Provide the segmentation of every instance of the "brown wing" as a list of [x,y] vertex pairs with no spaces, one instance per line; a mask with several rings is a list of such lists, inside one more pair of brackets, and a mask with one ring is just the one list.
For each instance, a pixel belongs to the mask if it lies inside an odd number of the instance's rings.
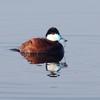
[[55,44],[55,42],[52,42],[44,38],[34,38],[32,39],[27,41],[20,46],[20,52],[24,52],[33,53],[44,52],[48,50],[54,46]]

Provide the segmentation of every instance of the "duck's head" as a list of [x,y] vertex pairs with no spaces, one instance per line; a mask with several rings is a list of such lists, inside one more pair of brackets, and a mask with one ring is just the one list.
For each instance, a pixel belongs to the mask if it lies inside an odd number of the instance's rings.
[[47,31],[46,36],[46,38],[51,41],[58,41],[62,39],[62,38],[57,28],[53,27],[52,27]]

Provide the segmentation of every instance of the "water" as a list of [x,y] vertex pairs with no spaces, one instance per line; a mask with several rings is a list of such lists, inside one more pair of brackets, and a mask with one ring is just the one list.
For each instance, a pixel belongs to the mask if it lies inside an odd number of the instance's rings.
[[71,100],[78,99],[86,100],[87,99],[99,99],[100,89],[100,66],[99,68],[100,63],[99,59],[100,59],[99,53],[100,49],[99,45],[100,43],[100,36],[98,35],[65,35],[65,36],[68,40],[65,50],[66,61],[68,65],[68,67],[63,69],[61,69],[59,77],[53,78],[47,76],[48,72],[46,71],[45,66],[44,64],[40,66],[39,66],[35,64],[29,64],[19,53],[10,51],[9,49],[14,47],[18,47],[18,46],[21,42],[22,38],[20,41],[16,42],[16,36],[12,35],[11,38],[8,37],[7,41],[2,41],[3,37],[0,40],[0,90],[0,100],[34,100],[59,99],[57,100],[65,99],[67,98]]
[[[57,100],[67,100],[65,99],[74,100],[99,100],[100,98],[100,53],[99,55],[100,49],[100,1],[98,0],[42,0],[44,1],[36,0],[0,0],[0,100]],[[45,64],[40,65],[32,64],[28,63],[19,53],[10,51],[9,49],[18,47],[20,44],[33,36],[37,37],[44,36],[46,32],[51,26],[56,26],[59,30],[63,36],[63,37],[69,41],[66,43],[65,52],[66,61],[68,65],[68,67],[61,69],[59,73],[60,76],[56,77],[48,77],[48,71],[46,71]]]

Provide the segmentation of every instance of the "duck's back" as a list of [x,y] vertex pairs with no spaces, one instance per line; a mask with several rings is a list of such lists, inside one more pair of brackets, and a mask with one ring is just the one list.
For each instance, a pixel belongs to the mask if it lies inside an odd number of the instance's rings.
[[45,52],[53,48],[54,46],[55,48],[61,44],[57,42],[53,42],[48,40],[44,38],[32,38],[32,39],[25,42],[21,45],[19,49],[20,49],[20,52],[24,52],[33,53],[38,53]]

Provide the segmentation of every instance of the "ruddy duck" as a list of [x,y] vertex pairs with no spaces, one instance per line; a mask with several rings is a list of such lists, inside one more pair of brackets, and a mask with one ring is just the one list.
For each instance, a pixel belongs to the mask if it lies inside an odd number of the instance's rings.
[[15,51],[20,52],[20,53],[26,60],[32,64],[40,64],[45,63],[46,65],[46,70],[50,72],[51,73],[47,76],[54,77],[60,76],[58,74],[58,73],[61,69],[62,68],[67,66],[66,61],[64,63],[60,63],[60,62],[64,56],[64,49],[63,45],[59,42],[61,39],[63,39],[65,44],[66,41],[68,41],[62,38],[60,34],[57,28],[53,27],[51,27],[47,32],[45,36],[45,38],[33,38],[23,43],[22,44],[19,48],[20,49],[9,49]]
[[[59,42],[62,38],[63,39],[60,34],[57,28],[53,27],[51,27],[47,32],[45,36],[45,38],[33,38],[23,43],[22,44],[19,48],[20,49],[13,49],[11,50],[20,52],[26,59],[28,57],[29,60],[31,54],[32,55],[34,55],[32,56],[38,59],[42,58],[43,62],[46,63],[51,61],[52,62],[58,62],[63,58],[64,54],[64,49],[63,45]],[[67,41],[65,40],[64,40],[65,42]],[[33,62],[35,63],[34,60]]]
[[46,38],[33,38],[23,43],[19,48],[20,52],[35,53],[48,52],[49,51],[50,52],[54,52],[52,50],[56,49],[63,48],[61,44],[60,45],[59,40],[63,39],[62,38],[57,28],[53,27],[49,29],[46,34]]

